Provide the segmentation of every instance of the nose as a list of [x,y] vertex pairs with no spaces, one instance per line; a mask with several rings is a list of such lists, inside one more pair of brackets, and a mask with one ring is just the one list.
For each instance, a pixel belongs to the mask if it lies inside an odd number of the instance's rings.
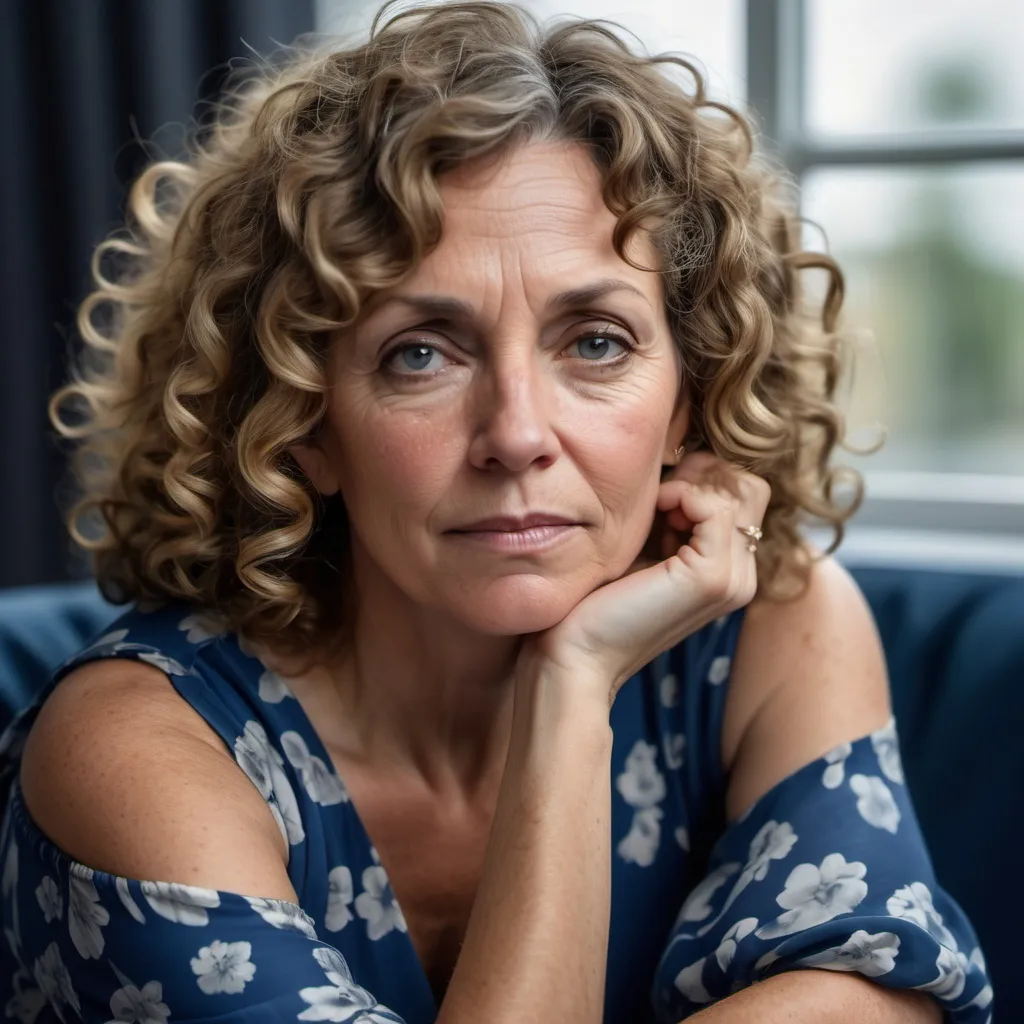
[[468,454],[473,467],[485,470],[503,469],[512,473],[522,472],[530,467],[545,468],[557,460],[561,446],[552,421],[555,398],[552,387],[534,358],[521,354],[494,362],[485,373],[477,397],[477,424]]

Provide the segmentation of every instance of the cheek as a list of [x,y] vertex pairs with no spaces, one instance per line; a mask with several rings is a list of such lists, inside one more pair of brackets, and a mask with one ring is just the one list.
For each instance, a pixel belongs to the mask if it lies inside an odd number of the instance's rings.
[[462,457],[462,436],[452,417],[441,415],[419,416],[376,409],[363,416],[346,416],[338,426],[338,464],[341,468],[342,488],[350,516],[355,520],[371,526],[380,522],[382,509],[393,518],[402,518],[402,512],[430,510],[449,487]]
[[639,511],[641,520],[650,512],[658,490],[668,418],[659,408],[659,402],[629,402],[607,408],[591,422],[580,421],[580,429],[575,431],[575,446],[586,474],[608,515],[624,526],[636,519]]

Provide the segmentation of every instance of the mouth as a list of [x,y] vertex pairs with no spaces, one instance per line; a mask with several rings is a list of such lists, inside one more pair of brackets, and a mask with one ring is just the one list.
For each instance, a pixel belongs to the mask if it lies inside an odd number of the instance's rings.
[[451,537],[499,552],[518,554],[536,553],[551,548],[580,531],[585,524],[564,516],[546,513],[534,513],[524,516],[499,516],[477,521],[447,532]]
[[451,533],[508,532],[522,532],[538,528],[583,525],[579,521],[561,515],[548,513],[531,513],[524,516],[500,516],[484,519],[447,531]]

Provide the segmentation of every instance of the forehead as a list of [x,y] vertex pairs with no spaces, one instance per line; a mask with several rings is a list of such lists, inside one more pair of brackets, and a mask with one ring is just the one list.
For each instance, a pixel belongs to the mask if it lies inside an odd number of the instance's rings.
[[[660,275],[633,268],[618,256],[611,241],[617,218],[603,203],[601,173],[583,147],[569,143],[557,142],[523,145],[491,161],[468,164],[444,175],[438,183],[444,207],[444,227],[441,241],[410,277],[418,284],[451,287],[454,268],[465,285],[488,285],[498,273],[506,280],[511,273],[531,290],[556,291],[579,284],[581,278],[624,277],[651,296],[660,295]],[[643,266],[655,268],[659,260],[647,235],[638,232],[629,244],[629,256]]]

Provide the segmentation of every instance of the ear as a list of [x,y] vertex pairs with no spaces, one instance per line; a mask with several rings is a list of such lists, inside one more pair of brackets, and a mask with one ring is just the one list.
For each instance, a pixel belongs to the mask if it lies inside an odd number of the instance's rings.
[[680,460],[681,456],[676,455],[676,450],[683,444],[688,432],[690,417],[690,405],[688,397],[683,389],[681,389],[674,414],[667,428],[662,463],[667,466],[675,466]]
[[307,442],[293,445],[288,450],[317,491],[326,496],[336,493],[341,489],[334,466],[316,439]]

